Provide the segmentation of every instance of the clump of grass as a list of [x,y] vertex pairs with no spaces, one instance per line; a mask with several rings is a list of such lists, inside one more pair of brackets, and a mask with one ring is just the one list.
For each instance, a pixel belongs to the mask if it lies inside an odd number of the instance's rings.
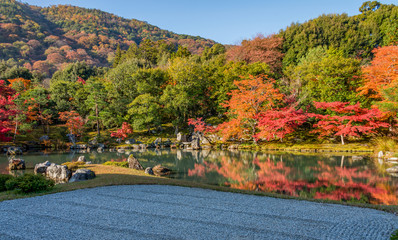
[[129,166],[128,162],[124,161],[122,162],[108,161],[104,163],[103,164],[103,165],[114,166],[124,167],[125,168],[129,168]]
[[81,166],[82,166],[86,164],[85,162],[78,161],[76,162],[66,162],[61,165],[63,165],[67,166],[69,170],[74,171],[75,171]]
[[396,151],[398,149],[398,145],[396,141],[390,138],[384,137],[382,138],[378,138],[373,141],[373,143],[375,146],[376,151],[379,152],[379,151],[388,152],[386,151],[392,152]]

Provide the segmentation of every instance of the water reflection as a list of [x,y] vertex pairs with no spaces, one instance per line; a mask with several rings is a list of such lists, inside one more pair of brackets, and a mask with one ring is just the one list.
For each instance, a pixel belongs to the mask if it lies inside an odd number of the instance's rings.
[[[108,161],[125,161],[129,154],[133,153],[145,168],[160,164],[173,170],[177,173],[171,177],[193,181],[229,186],[235,188],[256,191],[264,191],[320,199],[327,199],[347,201],[365,202],[375,204],[398,204],[398,179],[383,174],[378,163],[359,156],[313,155],[279,154],[266,152],[204,150],[200,151],[175,149],[155,149],[153,150],[127,150],[123,152],[100,152],[92,151],[91,153],[73,152],[52,154],[48,153],[32,154],[22,156],[26,163],[28,168],[33,168],[36,163],[48,161],[60,164],[64,162],[76,161],[82,155],[89,161],[93,163],[102,163]],[[9,173],[7,169],[8,161],[5,156],[0,156],[0,173]]]

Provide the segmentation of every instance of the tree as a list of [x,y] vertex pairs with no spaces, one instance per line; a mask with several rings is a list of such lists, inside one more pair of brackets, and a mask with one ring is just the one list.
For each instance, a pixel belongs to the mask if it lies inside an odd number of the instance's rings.
[[282,140],[286,135],[292,133],[301,125],[306,122],[307,118],[302,109],[296,110],[293,106],[279,109],[272,110],[268,110],[264,112],[259,114],[258,119],[258,126],[259,132],[255,136],[255,138],[260,139],[264,139],[268,140],[278,139]]
[[358,101],[365,101],[364,97],[356,95],[356,89],[361,86],[360,73],[361,75],[360,61],[352,58],[344,57],[343,53],[332,49],[328,50],[322,47],[318,47],[309,51],[306,57],[302,58],[297,66],[289,67],[286,72],[290,81],[289,85],[292,92],[297,95],[298,100],[300,107],[311,105],[313,101],[322,102],[333,102],[337,101],[344,102],[350,102],[354,103]]
[[263,35],[259,35],[251,40],[246,40],[242,41],[241,46],[235,46],[227,50],[227,59],[237,61],[244,61],[247,63],[262,62],[267,63],[271,67],[271,71],[275,73],[281,73],[283,53],[282,52],[282,47],[283,39],[276,35],[271,35],[265,38]]
[[100,125],[102,121],[103,117],[107,116],[106,111],[106,107],[108,104],[106,100],[107,98],[107,94],[105,88],[104,82],[102,79],[90,78],[86,83],[84,86],[87,90],[88,94],[85,104],[89,110],[90,108],[89,119],[95,121],[95,123],[97,130],[97,134],[99,138],[100,136]]
[[323,114],[309,113],[308,116],[319,120],[314,126],[315,130],[311,131],[314,133],[319,133],[321,137],[333,135],[341,137],[342,144],[344,145],[344,137],[351,136],[359,137],[362,134],[369,134],[374,133],[376,129],[389,126],[390,125],[379,120],[383,114],[376,108],[368,109],[360,107],[360,103],[353,105],[349,105],[349,102],[314,102],[315,108],[323,110],[327,110],[334,114]]
[[373,52],[375,56],[370,65],[365,66],[362,68],[363,74],[364,84],[362,87],[358,88],[359,94],[366,96],[373,99],[379,100],[383,99],[382,93],[383,89],[389,88],[398,77],[398,46],[387,46],[374,49]]
[[133,133],[133,129],[132,128],[127,122],[123,122],[121,129],[117,129],[117,131],[111,133],[111,137],[116,137],[123,140],[129,136],[127,135]]
[[71,134],[75,135],[76,136],[80,136],[82,132],[84,124],[84,122],[83,120],[77,112],[73,111],[66,111],[64,112],[59,112],[59,119],[66,122],[66,125]]
[[161,112],[161,108],[158,97],[155,97],[147,93],[139,96],[132,102],[128,105],[129,109],[128,108],[128,113],[133,121],[133,125],[135,129],[145,129],[145,127],[149,131],[151,127],[157,126],[161,124],[161,119],[162,115]]
[[12,123],[11,118],[15,116],[17,112],[14,108],[14,104],[13,100],[17,97],[14,90],[6,85],[4,80],[0,80],[0,141],[7,141],[11,139],[5,135],[10,131],[12,130]]
[[230,116],[230,120],[218,126],[218,128],[222,134],[224,140],[228,140],[230,137],[252,139],[256,144],[256,138],[254,137],[258,131],[258,115],[273,108],[283,97],[279,90],[274,88],[275,80],[268,78],[265,76],[249,76],[249,78],[233,82],[238,89],[230,91],[231,99],[225,102],[224,106],[230,110],[226,114]]

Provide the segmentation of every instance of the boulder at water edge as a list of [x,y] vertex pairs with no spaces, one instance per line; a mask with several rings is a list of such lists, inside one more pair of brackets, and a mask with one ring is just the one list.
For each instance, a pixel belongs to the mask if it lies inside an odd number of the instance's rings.
[[45,175],[46,173],[47,168],[52,164],[48,161],[47,161],[43,163],[36,164],[34,168],[34,173],[37,174],[41,174]]
[[395,167],[388,168],[386,171],[389,173],[398,173],[398,166],[393,166]]
[[145,173],[150,175],[154,175],[154,173],[151,167],[147,167],[145,170]]
[[85,157],[86,156],[79,156],[77,163],[78,162],[86,162]]
[[169,175],[173,172],[171,170],[166,167],[164,167],[160,165],[156,165],[156,166],[152,168],[154,175],[161,176]]
[[132,155],[134,154],[130,154],[127,160],[129,164],[129,168],[130,168],[138,170],[144,170],[144,169],[137,159]]
[[9,162],[9,170],[22,170],[26,169],[25,162],[23,159],[10,159]]
[[46,174],[47,177],[53,180],[57,183],[64,183],[68,182],[68,181],[71,176],[71,172],[66,165],[59,165],[52,163],[51,165],[47,167]]
[[72,176],[69,180],[69,182],[75,182],[89,180],[95,178],[96,176],[94,172],[88,169],[78,169]]

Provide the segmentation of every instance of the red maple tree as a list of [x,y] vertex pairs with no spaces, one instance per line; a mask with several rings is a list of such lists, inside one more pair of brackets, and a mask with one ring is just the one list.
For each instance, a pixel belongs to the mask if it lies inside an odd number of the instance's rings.
[[119,138],[123,140],[129,136],[127,135],[133,133],[133,129],[127,122],[123,122],[121,129],[117,129],[117,131],[111,133],[111,137],[115,137]]
[[7,133],[12,130],[13,126],[11,119],[14,115],[15,116],[17,112],[14,107],[15,105],[16,104],[12,101],[17,97],[14,90],[8,86],[6,84],[4,80],[0,80],[0,141],[8,141],[12,138],[6,136]]
[[349,105],[349,102],[314,102],[315,107],[318,109],[328,110],[334,113],[332,114],[323,114],[309,113],[308,116],[313,117],[319,120],[315,125],[314,123],[315,130],[311,131],[314,133],[320,133],[319,137],[321,137],[333,135],[340,136],[342,144],[344,144],[344,137],[349,136],[353,136],[358,137],[362,134],[367,134],[374,133],[375,130],[381,127],[388,127],[388,124],[379,120],[383,113],[376,108],[368,109],[360,107],[360,103],[353,105]]
[[66,122],[66,125],[71,134],[73,134],[77,136],[80,136],[82,132],[84,124],[84,122],[82,118],[77,112],[73,111],[66,111],[64,112],[59,112],[59,119]]
[[307,116],[302,109],[296,110],[293,106],[274,110],[269,110],[259,114],[258,119],[259,120],[258,125],[259,133],[255,134],[255,138],[259,139],[263,139],[270,140],[278,139],[282,140],[286,135],[292,133],[301,125],[307,120]]

